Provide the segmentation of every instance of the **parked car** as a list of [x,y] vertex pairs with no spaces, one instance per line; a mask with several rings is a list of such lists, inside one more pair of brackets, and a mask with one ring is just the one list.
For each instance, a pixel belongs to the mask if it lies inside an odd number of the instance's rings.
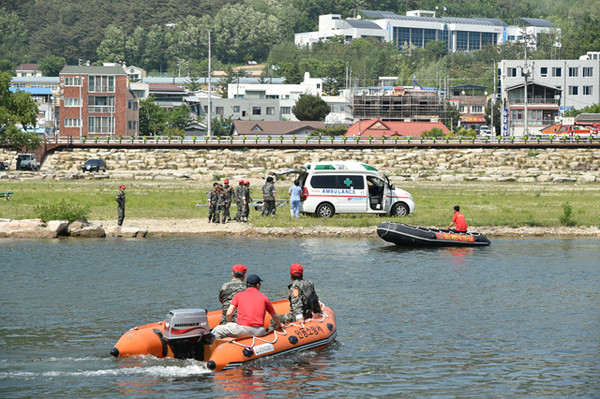
[[480,125],[479,133],[480,137],[490,137],[492,136],[492,132],[490,128],[486,125],[482,125],[481,127]]
[[89,172],[99,172],[101,171],[106,172],[106,162],[100,159],[90,159],[86,161],[82,167],[82,171],[84,172],[88,171]]
[[26,153],[17,155],[16,168],[18,170],[29,170],[36,171],[40,169],[41,164],[37,160],[35,154],[31,153]]

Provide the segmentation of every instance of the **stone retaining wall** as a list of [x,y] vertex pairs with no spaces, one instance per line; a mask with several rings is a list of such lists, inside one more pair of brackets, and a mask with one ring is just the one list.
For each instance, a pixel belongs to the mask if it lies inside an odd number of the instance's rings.
[[[438,149],[434,148],[422,149],[361,149],[285,150],[263,149],[235,150],[179,149],[79,149],[75,148],[55,152],[47,156],[41,171],[30,174],[14,172],[0,172],[0,178],[38,177],[43,178],[82,178],[81,166],[88,158],[102,158],[108,163],[108,175],[143,179],[166,178],[186,178],[210,181],[214,176],[227,177],[262,177],[267,172],[283,168],[298,167],[307,162],[331,160],[349,160],[367,163],[386,173],[395,181],[423,179],[445,181],[482,180],[533,182],[600,182],[600,152],[593,149],[554,148],[546,149]],[[0,148],[0,160],[10,161],[10,168],[14,169],[16,152]]]

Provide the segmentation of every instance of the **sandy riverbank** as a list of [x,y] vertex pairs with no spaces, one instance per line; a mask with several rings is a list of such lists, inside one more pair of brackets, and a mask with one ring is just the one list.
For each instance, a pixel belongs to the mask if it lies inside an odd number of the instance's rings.
[[[223,236],[232,235],[256,237],[377,237],[376,226],[368,227],[337,227],[327,226],[295,227],[254,227],[250,224],[233,222],[225,224],[212,224],[203,219],[126,219],[123,226],[136,226],[148,231],[148,236],[191,235],[208,235]],[[600,238],[600,228],[596,227],[530,227],[481,226],[471,229],[486,235],[491,238],[505,237],[512,238],[537,237],[562,237],[566,238],[573,237],[589,237]],[[92,224],[100,224],[105,227],[108,235],[113,235],[117,225],[115,220],[92,220]]]

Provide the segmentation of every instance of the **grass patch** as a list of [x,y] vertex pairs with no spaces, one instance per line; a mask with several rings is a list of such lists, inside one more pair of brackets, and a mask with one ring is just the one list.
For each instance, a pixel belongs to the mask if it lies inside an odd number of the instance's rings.
[[40,205],[36,207],[37,216],[45,222],[53,220],[68,220],[70,223],[76,220],[87,221],[90,211],[90,207],[87,205],[82,205],[71,203],[67,203],[64,199],[55,204],[45,205]]
[[[460,205],[470,226],[528,226],[555,227],[574,224],[586,226],[597,225],[600,218],[600,184],[577,185],[565,184],[474,182],[443,183],[426,181],[418,182],[407,181],[396,185],[411,193],[416,203],[416,212],[408,217],[393,219],[414,225],[446,227],[451,221],[453,205]],[[21,219],[38,217],[37,208],[63,202],[84,208],[89,207],[89,220],[116,220],[117,214],[115,198],[120,184],[127,185],[127,219],[207,219],[207,207],[196,207],[197,203],[206,204],[211,182],[182,181],[106,180],[86,180],[44,181],[0,181],[0,192],[15,191],[10,201],[0,201],[0,218]],[[261,218],[260,211],[250,210],[250,222],[256,226],[335,226],[352,227],[375,226],[385,220],[390,220],[391,216],[367,215],[336,215],[330,219],[319,219],[304,215],[299,220],[291,219],[289,206],[277,208],[276,218]],[[288,198],[288,189],[291,183],[280,182],[276,186],[278,199]],[[251,186],[251,196],[261,198],[260,186]],[[571,209],[568,215],[565,206],[567,202]],[[236,208],[232,206],[231,214],[235,216]]]

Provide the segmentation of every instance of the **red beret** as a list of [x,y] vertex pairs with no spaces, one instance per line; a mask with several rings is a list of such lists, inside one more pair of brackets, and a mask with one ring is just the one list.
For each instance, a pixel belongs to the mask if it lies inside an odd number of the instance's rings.
[[303,269],[302,265],[298,264],[292,264],[290,267],[290,274],[293,275],[303,275]]
[[233,272],[237,272],[245,274],[247,270],[247,268],[242,264],[237,264],[232,267]]

